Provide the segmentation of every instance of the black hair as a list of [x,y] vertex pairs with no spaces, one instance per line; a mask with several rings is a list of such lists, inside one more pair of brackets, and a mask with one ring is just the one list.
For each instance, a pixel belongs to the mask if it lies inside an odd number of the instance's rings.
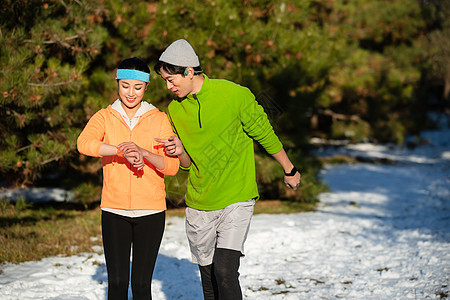
[[120,62],[118,66],[118,69],[125,69],[136,70],[141,71],[146,73],[150,73],[150,70],[148,66],[144,61],[137,57],[131,57],[133,58],[128,58]]
[[[187,67],[178,66],[170,64],[166,62],[160,61],[159,61],[155,64],[154,69],[154,71],[159,75],[161,75],[161,69],[162,69],[171,75],[182,74],[180,75],[185,76],[184,73]],[[203,73],[203,71],[200,66],[196,66],[198,67],[193,67],[195,75]]]

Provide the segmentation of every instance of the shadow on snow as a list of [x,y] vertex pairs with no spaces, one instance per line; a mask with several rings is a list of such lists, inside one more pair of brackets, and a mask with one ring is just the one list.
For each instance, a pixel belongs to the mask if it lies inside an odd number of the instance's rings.
[[[172,257],[159,253],[154,271],[152,289],[153,296],[155,296],[155,283],[159,280],[161,287],[161,292],[165,295],[166,299],[200,299],[203,297],[197,264],[195,264],[186,259],[180,259]],[[100,264],[92,278],[97,282],[105,285],[105,295],[107,295],[107,273],[105,264]],[[128,295],[130,300],[132,298],[131,287],[129,287]]]

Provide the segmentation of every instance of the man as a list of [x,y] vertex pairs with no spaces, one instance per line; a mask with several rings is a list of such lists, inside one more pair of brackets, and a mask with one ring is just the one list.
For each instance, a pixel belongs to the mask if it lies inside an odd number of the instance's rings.
[[210,79],[203,73],[197,56],[191,45],[185,40],[181,39],[174,42],[163,52],[154,68],[157,73],[166,81],[167,88],[176,94],[179,98],[171,102],[168,108],[170,119],[177,137],[156,140],[164,143],[167,154],[179,156],[181,167],[189,169],[189,177],[186,196],[186,230],[193,261],[199,264],[203,290],[205,299],[237,300],[242,298],[238,271],[240,263],[240,257],[244,255],[244,243],[247,236],[255,202],[259,198],[256,181],[253,139],[257,141],[279,162],[285,173],[284,181],[286,185],[296,190],[300,182],[300,175],[287,156],[266,115],[249,89],[226,80]]

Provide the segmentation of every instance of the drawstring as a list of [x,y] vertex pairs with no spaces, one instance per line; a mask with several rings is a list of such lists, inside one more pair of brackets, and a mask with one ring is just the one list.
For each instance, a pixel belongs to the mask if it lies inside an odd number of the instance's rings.
[[200,110],[201,106],[199,101],[196,95],[197,94],[193,94],[194,99],[198,102],[199,107],[198,112],[198,119],[200,128],[202,128],[201,121]]

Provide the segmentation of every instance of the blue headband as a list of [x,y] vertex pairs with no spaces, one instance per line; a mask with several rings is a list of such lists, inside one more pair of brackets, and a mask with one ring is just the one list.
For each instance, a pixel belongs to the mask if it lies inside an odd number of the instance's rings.
[[116,78],[117,80],[122,79],[133,79],[142,81],[147,82],[149,82],[149,76],[150,74],[148,73],[136,70],[126,69],[118,69],[116,74]]

